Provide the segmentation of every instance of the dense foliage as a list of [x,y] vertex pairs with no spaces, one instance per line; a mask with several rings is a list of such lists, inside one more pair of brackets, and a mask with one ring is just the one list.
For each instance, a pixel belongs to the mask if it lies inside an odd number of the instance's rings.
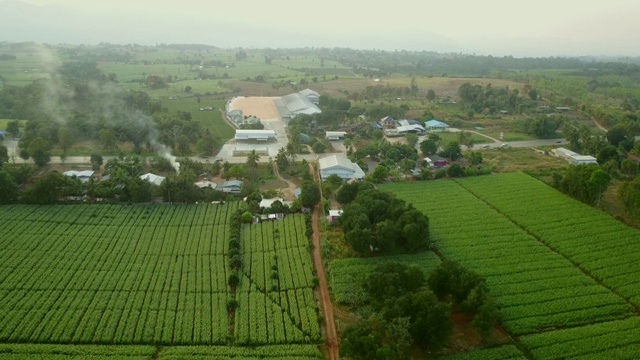
[[[346,240],[353,249],[362,254],[371,253],[386,253],[423,250],[429,247],[429,221],[427,217],[410,205],[388,193],[373,189],[366,183],[345,184],[339,191],[337,198],[344,207],[344,212],[340,219],[340,223],[345,233]],[[355,191],[355,195],[351,200],[350,198]]]

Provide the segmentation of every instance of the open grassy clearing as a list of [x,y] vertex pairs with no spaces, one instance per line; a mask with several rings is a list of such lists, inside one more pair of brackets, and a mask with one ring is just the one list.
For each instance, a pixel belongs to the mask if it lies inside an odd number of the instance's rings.
[[[221,100],[201,99],[200,103],[197,102],[197,98],[186,98],[182,99],[168,99],[162,100],[162,105],[166,107],[170,112],[181,111],[187,111],[191,113],[193,120],[201,123],[203,127],[210,131],[217,143],[221,145],[234,137],[235,131],[224,118],[223,112],[225,108],[225,101]],[[204,106],[210,106],[215,109],[211,111],[200,111],[199,109]]]
[[531,148],[512,148],[510,149],[492,149],[482,150],[483,163],[492,166],[495,172],[509,172],[531,170],[554,169],[566,169],[569,165],[567,161],[551,155],[545,155]]

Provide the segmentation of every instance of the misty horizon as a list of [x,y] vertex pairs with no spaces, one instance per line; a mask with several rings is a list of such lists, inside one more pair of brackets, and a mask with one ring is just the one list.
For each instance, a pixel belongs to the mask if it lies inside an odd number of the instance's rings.
[[107,3],[95,2],[87,3],[76,0],[0,0],[3,10],[0,16],[0,41],[57,44],[96,44],[103,43],[151,45],[176,43],[187,44],[203,44],[224,48],[342,48],[394,51],[398,50],[522,57],[640,56],[640,50],[635,46],[640,38],[640,4],[625,0],[618,0],[603,4],[556,3],[545,0],[528,7],[521,7],[499,0],[491,0],[481,6],[471,2],[459,2],[455,5],[425,4],[404,0],[388,5],[367,8],[357,4],[344,4],[330,0],[321,5],[300,11],[294,7],[297,3],[287,0],[278,0],[267,5],[249,0],[239,7],[227,3],[212,5],[186,0],[178,6],[163,6],[143,1],[130,4],[118,0]]

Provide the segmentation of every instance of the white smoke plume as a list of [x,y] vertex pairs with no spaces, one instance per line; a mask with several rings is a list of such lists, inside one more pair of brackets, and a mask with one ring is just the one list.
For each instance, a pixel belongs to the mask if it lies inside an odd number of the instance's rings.
[[[159,133],[154,120],[143,112],[130,110],[122,99],[122,95],[127,91],[116,84],[109,82],[100,84],[94,81],[89,81],[82,84],[86,91],[96,94],[100,101],[92,104],[91,109],[83,109],[101,117],[101,126],[113,126],[127,129],[138,132],[144,136],[145,140],[158,155],[168,160],[178,174],[180,169],[180,163],[176,161],[176,156],[172,155],[171,149],[159,141]],[[44,45],[38,45],[37,51],[45,70],[49,75],[49,79],[45,83],[45,92],[41,105],[43,110],[55,121],[61,125],[69,125],[71,118],[78,112],[68,104],[74,103],[69,100],[80,94],[66,82],[57,70],[63,62],[53,54],[51,50]]]

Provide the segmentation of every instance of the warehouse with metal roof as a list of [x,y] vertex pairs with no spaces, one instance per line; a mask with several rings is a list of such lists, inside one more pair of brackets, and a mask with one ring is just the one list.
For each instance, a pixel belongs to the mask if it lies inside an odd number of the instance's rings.
[[319,164],[321,176],[323,181],[333,174],[338,175],[342,180],[359,179],[364,179],[365,174],[358,164],[352,162],[344,156],[336,155],[331,156],[319,159]]
[[274,101],[276,108],[285,124],[297,115],[302,114],[312,115],[321,113],[321,111],[316,104],[311,101],[309,97],[305,96],[300,93],[295,93],[286,95]]
[[236,141],[257,142],[272,142],[270,141],[276,142],[277,138],[276,134],[274,130],[245,130],[239,129],[236,130],[235,139]]

